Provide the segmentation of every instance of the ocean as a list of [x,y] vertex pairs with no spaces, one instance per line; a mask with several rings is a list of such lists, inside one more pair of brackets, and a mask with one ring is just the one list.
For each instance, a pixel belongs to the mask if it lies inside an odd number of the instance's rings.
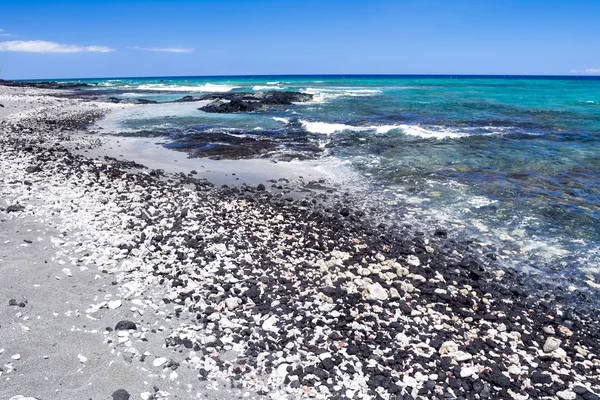
[[[485,254],[503,264],[536,274],[541,279],[567,285],[570,290],[586,286],[585,281],[600,281],[600,77],[465,76],[258,76],[89,79],[76,81],[93,85],[84,89],[106,96],[152,100],[160,103],[128,108],[109,116],[100,124],[105,134],[168,137],[167,147],[198,157],[217,157],[266,158],[281,162],[292,159],[333,160],[361,175],[362,195],[390,209],[401,222],[411,218],[411,224],[444,227],[452,235],[471,238],[480,244]],[[198,110],[198,103],[173,103],[179,98],[217,92],[256,92],[269,90],[305,92],[313,95],[313,101],[272,108],[258,113],[210,114]]]

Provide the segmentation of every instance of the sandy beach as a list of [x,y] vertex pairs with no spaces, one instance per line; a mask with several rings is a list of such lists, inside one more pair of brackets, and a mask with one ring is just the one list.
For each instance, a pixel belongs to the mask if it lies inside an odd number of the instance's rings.
[[185,154],[164,149],[156,139],[108,137],[89,132],[100,116],[126,105],[64,97],[61,91],[0,86],[0,259],[0,337],[0,399],[230,399],[234,398],[405,399],[600,399],[600,330],[595,316],[561,303],[550,294],[535,290],[518,271],[500,269],[473,244],[448,238],[443,227],[417,235],[408,227],[391,227],[374,220],[328,176],[326,165],[299,161],[275,166],[267,160],[230,161],[186,158]]

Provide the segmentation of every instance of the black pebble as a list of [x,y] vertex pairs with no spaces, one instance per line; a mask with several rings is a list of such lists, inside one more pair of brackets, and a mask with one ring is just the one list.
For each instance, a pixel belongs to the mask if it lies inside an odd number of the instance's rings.
[[112,399],[115,400],[128,400],[130,399],[130,395],[127,391],[123,389],[120,389],[112,393]]
[[134,322],[126,320],[122,320],[117,323],[115,327],[115,330],[136,330],[137,328],[136,324]]
[[531,379],[532,383],[536,384],[539,383],[545,384],[550,383],[552,382],[552,378],[551,375],[543,373],[538,371],[534,371],[532,374]]

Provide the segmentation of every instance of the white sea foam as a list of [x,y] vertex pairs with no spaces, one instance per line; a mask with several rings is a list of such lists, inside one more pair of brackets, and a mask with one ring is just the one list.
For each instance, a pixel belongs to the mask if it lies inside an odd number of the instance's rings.
[[186,92],[228,92],[234,89],[238,88],[238,86],[234,86],[228,85],[207,83],[207,84],[195,86],[169,85],[168,84],[161,83],[157,84],[147,84],[139,85],[137,88],[141,90],[169,91]]
[[[468,132],[446,127],[434,128],[426,128],[416,125],[408,125],[404,124],[394,125],[379,125],[357,126],[339,123],[331,123],[316,121],[312,121],[300,120],[301,123],[305,130],[312,133],[329,135],[338,132],[348,131],[357,132],[373,131],[378,134],[385,134],[393,130],[399,130],[407,135],[431,139],[460,138],[470,136]],[[501,133],[499,132],[486,133],[487,135]]]
[[277,117],[272,117],[273,120],[287,124],[291,121],[290,120],[289,118]]
[[276,86],[270,85],[266,86],[256,85],[258,86],[254,86],[253,89],[254,91],[269,90],[282,90],[286,88],[281,86]]
[[400,125],[399,128],[401,128],[404,133],[411,136],[415,136],[425,138],[433,138],[437,139],[452,138],[459,138],[469,136],[468,133],[449,128],[432,129],[428,129],[415,125]]
[[401,126],[393,125],[367,126],[354,126],[345,124],[337,123],[315,122],[300,120],[301,123],[304,129],[312,133],[323,134],[332,134],[336,132],[347,131],[361,132],[364,131],[374,131],[381,134],[386,133],[394,129],[397,129]]
[[381,93],[381,90],[375,89],[367,89],[345,88],[307,88],[302,90],[302,92],[313,95],[313,103],[321,103],[338,98],[343,97],[364,97],[373,96]]
[[272,82],[265,82],[269,85],[276,85],[280,83],[279,81],[276,81]]

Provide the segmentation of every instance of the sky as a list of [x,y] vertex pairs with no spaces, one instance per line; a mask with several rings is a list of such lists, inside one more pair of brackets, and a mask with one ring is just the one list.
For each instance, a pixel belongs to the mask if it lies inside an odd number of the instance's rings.
[[304,74],[481,74],[600,75],[600,0],[314,0],[108,1],[0,0],[0,79],[28,79],[170,76]]

